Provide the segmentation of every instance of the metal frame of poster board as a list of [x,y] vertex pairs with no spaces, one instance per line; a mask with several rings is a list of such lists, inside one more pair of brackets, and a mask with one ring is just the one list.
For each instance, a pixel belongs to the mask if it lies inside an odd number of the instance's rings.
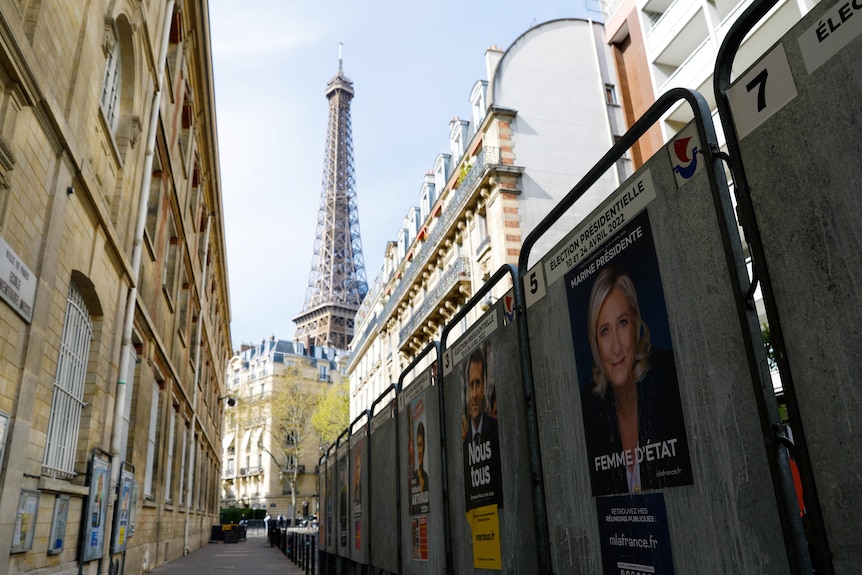
[[[364,484],[368,474],[367,467],[362,464],[366,454],[357,453],[357,449],[368,451],[370,428],[370,413],[366,410],[359,413],[348,426],[348,515],[348,541],[349,555],[352,561],[362,564],[367,564],[368,523],[365,517],[365,513],[362,507]],[[356,499],[357,489],[359,493],[360,512],[359,517],[359,533],[360,546],[357,550],[355,543],[357,535],[356,530],[357,517],[356,512]],[[364,430],[354,434],[354,428],[364,419]],[[357,480],[356,467],[356,460],[359,455],[359,472]],[[354,445],[354,435],[359,436],[361,432],[361,437],[356,440],[358,445]]]
[[10,549],[10,553],[24,553],[32,550],[35,535],[41,491],[32,489],[20,489],[19,496],[12,540]]
[[318,535],[319,539],[318,544],[318,549],[321,554],[324,550],[319,536],[322,517],[322,510],[325,505],[326,493],[324,488],[325,484],[323,483],[325,474],[325,466],[326,454],[325,452],[318,458],[317,471],[317,483],[316,492],[318,504]]
[[[779,506],[786,543],[791,548],[795,562],[791,564],[801,573],[812,572],[812,558],[817,561],[818,571],[832,572],[831,554],[804,431],[797,397],[775,294],[743,160],[740,141],[729,95],[733,62],[745,37],[771,10],[778,0],[756,0],[730,28],[718,52],[714,73],[714,91],[728,151],[727,160],[733,176],[739,219],[751,252],[754,280],[747,291],[741,290],[740,305],[753,306],[754,291],[759,285],[770,328],[770,343],[775,351],[775,359],[780,375],[790,420],[795,422],[792,441],[788,438],[785,425],[781,423],[766,361],[752,365],[752,373],[759,377],[752,381],[761,385],[755,391],[774,477],[776,492],[782,500]],[[791,444],[805,498],[807,532],[800,519],[796,493],[791,474],[789,448]],[[760,340],[760,325],[754,325],[745,335],[750,345]],[[752,79],[752,90],[765,90],[766,75]],[[757,107],[766,103],[761,97]]]
[[[338,562],[343,565],[344,560],[350,560],[349,531],[349,518],[350,514],[349,495],[349,441],[344,438],[349,438],[350,428],[346,427],[341,433],[334,444],[335,450],[335,468],[333,479],[334,510],[337,516],[332,520],[339,525],[334,539],[335,553],[338,557]],[[340,491],[342,487],[341,481],[345,482],[343,486],[345,496],[343,502]],[[342,525],[342,515],[344,520]],[[346,448],[343,444],[347,444]]]
[[134,482],[135,467],[127,462],[121,462],[121,468],[116,487],[116,496],[111,539],[111,554],[125,552],[130,534],[132,507],[132,493]]
[[48,555],[53,555],[60,554],[64,550],[65,544],[66,531],[68,520],[68,512],[70,504],[70,496],[57,494],[55,498],[49,541]]
[[[734,213],[729,197],[721,193],[717,174],[724,172],[714,127],[706,119],[711,117],[709,106],[703,96],[694,90],[675,88],[662,95],[572,189],[563,198],[533,230],[524,240],[519,258],[517,285],[522,287],[522,291],[516,291],[516,306],[526,311],[530,298],[538,299],[546,288],[541,261],[532,270],[528,268],[531,251],[536,243],[609,170],[613,169],[617,161],[630,148],[678,101],[685,100],[693,111],[695,127],[701,143],[703,160],[709,167],[707,173],[727,267],[735,275],[731,279],[734,286],[741,286],[742,294],[748,290],[748,281],[743,254],[738,242],[734,243],[731,239],[737,235]],[[752,345],[745,345],[750,357],[760,357],[765,364],[765,353],[761,345],[759,352]],[[749,322],[750,311],[738,306],[741,322]],[[526,321],[520,325],[522,339],[531,341]],[[527,370],[532,370],[532,358],[528,357],[526,361]],[[531,353],[528,346],[526,353]]]
[[333,486],[335,463],[335,444],[333,443],[327,449],[322,470],[325,493],[325,497],[321,497],[324,503],[319,520],[319,525],[324,525],[324,534],[318,547],[323,550],[321,560],[321,572],[330,572],[336,568],[337,556],[335,552],[336,546],[333,534],[335,530],[334,490]]
[[[82,520],[79,538],[79,564],[98,559],[104,556],[104,539],[106,535],[105,531],[104,522],[107,518],[107,500],[110,496],[111,456],[108,452],[96,447],[92,449],[88,469],[88,477],[89,493],[82,511]],[[87,544],[92,535],[92,531],[87,526],[92,527],[92,496],[97,495],[95,491],[98,487],[95,481],[97,459],[101,464],[102,469],[98,472],[101,478],[107,476],[107,481],[103,481],[100,508],[98,512],[101,532],[96,547]],[[93,551],[87,552],[88,548]]]
[[323,459],[323,464],[320,470],[322,473],[323,490],[321,494],[324,502],[323,508],[320,511],[319,524],[324,525],[324,537],[321,537],[320,548],[330,555],[334,556],[332,541],[332,532],[334,528],[333,521],[333,515],[334,511],[332,507],[333,495],[333,487],[332,482],[333,476],[330,472],[330,465],[334,466],[333,457],[334,459],[335,444],[333,443],[328,447]]
[[[530,463],[530,474],[532,481],[531,499],[533,510],[534,529],[536,541],[536,556],[538,573],[551,573],[550,537],[547,522],[543,475],[533,388],[532,374],[529,362],[529,349],[524,311],[527,307],[521,304],[524,300],[517,268],[509,264],[505,264],[495,272],[444,326],[441,336],[441,376],[446,370],[446,362],[449,357],[446,353],[449,334],[469,312],[481,302],[499,282],[508,276],[512,284],[512,291],[515,299],[514,320],[517,326],[520,370],[525,410],[527,446]],[[441,420],[444,416],[444,407],[441,400]]]
[[[374,515],[375,510],[374,499],[374,480],[375,474],[370,471],[374,469],[373,463],[374,453],[372,436],[375,419],[384,411],[377,412],[377,406],[382,405],[382,409],[388,409],[395,420],[395,426],[397,431],[397,385],[393,383],[384,390],[371,404],[368,409],[369,421],[368,449],[366,455],[366,464],[369,470],[367,491],[368,495],[368,523],[369,527],[368,538],[368,564],[373,567],[378,567],[382,564],[374,561]],[[396,526],[398,543],[397,548],[400,554],[400,523],[396,518]],[[396,483],[397,481],[397,462],[398,454],[396,448]]]
[[[450,529],[450,518],[448,498],[448,480],[445,423],[443,419],[443,409],[439,408],[439,444],[441,464],[441,472],[442,500],[445,564],[446,573],[452,572],[452,555]],[[406,378],[430,353],[435,352],[434,364],[438,378],[442,377],[441,352],[441,344],[437,341],[433,341],[426,346],[400,374],[396,387],[396,396],[400,399]],[[402,567],[402,556],[401,545],[403,544],[400,526],[401,517],[400,486],[397,491],[399,526],[399,573]],[[443,386],[437,383],[439,407],[443,405]],[[400,463],[400,444],[396,442],[397,459]],[[400,478],[400,467],[397,474]]]
[[[332,492],[331,477],[329,473],[329,464],[334,455],[335,445],[333,442],[318,460],[318,495],[319,499],[318,518],[319,532],[322,527],[323,532],[318,534],[318,550],[321,573],[326,573],[334,569],[335,554],[329,548],[326,543],[331,531],[331,509]],[[326,525],[329,519],[330,524]],[[326,513],[329,508],[330,512]]]

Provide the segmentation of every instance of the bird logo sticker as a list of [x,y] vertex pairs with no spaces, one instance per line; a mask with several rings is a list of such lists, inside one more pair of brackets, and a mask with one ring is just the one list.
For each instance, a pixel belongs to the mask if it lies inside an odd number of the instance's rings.
[[514,320],[515,313],[514,306],[514,297],[511,291],[504,296],[504,311],[503,309],[504,317],[504,325],[508,325],[510,323]]
[[694,176],[702,166],[703,162],[703,158],[699,141],[697,136],[695,127],[692,125],[679,134],[671,142],[668,147],[668,152],[670,157],[672,169],[675,175],[676,181],[678,186],[682,186]]

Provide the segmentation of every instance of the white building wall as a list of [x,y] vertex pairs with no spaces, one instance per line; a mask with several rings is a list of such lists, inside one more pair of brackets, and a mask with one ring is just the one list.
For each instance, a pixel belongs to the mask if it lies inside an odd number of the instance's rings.
[[[571,190],[613,144],[622,123],[619,107],[606,103],[606,85],[617,85],[609,49],[604,43],[602,25],[572,18],[543,23],[526,31],[507,50],[489,49],[485,56],[488,71],[487,109],[483,117],[470,108],[471,126],[460,120],[449,124],[450,141],[440,146],[452,153],[447,172],[448,178],[441,177],[443,154],[434,159],[435,191],[441,203],[423,224],[431,233],[449,211],[463,208],[454,204],[452,186],[466,158],[478,153],[517,182],[514,190],[502,185],[496,177],[474,189],[456,223],[457,232],[449,233],[442,245],[422,246],[416,238],[410,247],[389,245],[384,269],[394,273],[379,275],[383,283],[371,289],[373,300],[362,303],[348,371],[351,388],[351,418],[355,417],[391,385],[413,358],[398,335],[459,257],[468,260],[469,291],[474,294],[503,263],[516,263],[522,241],[536,225]],[[399,284],[390,278],[411,276],[402,259],[407,253],[420,254],[415,265],[425,265],[415,281],[423,283],[410,295],[400,295],[403,305],[385,307]],[[620,170],[612,170],[597,183],[587,198],[576,207],[582,217],[620,184]],[[565,231],[561,228],[535,247],[536,257],[552,245]],[[439,339],[443,323],[439,314],[427,331]],[[454,154],[463,148],[451,145],[453,134],[459,138],[469,135],[463,146],[464,156]],[[629,170],[623,160],[621,172]],[[433,253],[426,264],[421,260]]]
[[[721,0],[714,2],[703,0],[677,0],[671,3],[653,0],[638,0],[644,34],[645,47],[656,97],[675,87],[685,87],[700,91],[715,110],[713,91],[713,72],[720,46],[734,22],[753,4],[754,0]],[[739,74],[745,70],[811,9],[820,0],[780,0],[742,44],[734,62],[734,74]],[[679,105],[663,117],[662,127],[664,139],[668,140],[693,118],[688,105]]]
[[[544,24],[522,35],[503,55],[492,82],[491,104],[518,111],[513,124],[516,164],[526,167],[522,183],[521,219],[524,232],[533,229],[614,143],[604,88],[606,83],[616,85],[616,78],[609,76],[610,51],[601,39],[601,25],[578,20],[560,20]],[[576,215],[584,217],[610,192],[619,185],[617,174],[609,171],[590,195],[579,202]],[[538,245],[534,252],[539,257],[559,239],[559,235],[552,234]],[[596,28],[596,35],[589,29]]]

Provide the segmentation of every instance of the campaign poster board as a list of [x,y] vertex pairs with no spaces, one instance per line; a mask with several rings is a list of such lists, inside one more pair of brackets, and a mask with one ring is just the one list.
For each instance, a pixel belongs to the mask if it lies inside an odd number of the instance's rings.
[[348,557],[350,553],[348,541],[349,541],[349,517],[353,515],[349,503],[349,493],[351,486],[349,482],[348,465],[347,446],[336,448],[336,469],[335,476],[336,512],[336,554],[343,557]]
[[[591,288],[602,268],[629,267],[653,345],[666,353],[655,363],[675,372],[675,384],[666,384],[661,402],[672,430],[657,440],[637,430],[634,436],[642,458],[640,493],[661,492],[664,497],[674,565],[716,565],[715,571],[757,572],[774,569],[787,570],[787,558],[738,310],[724,242],[736,242],[737,253],[743,254],[739,241],[722,226],[727,217],[736,232],[724,171],[716,172],[706,155],[709,146],[693,124],[689,124],[572,229],[522,279],[527,306],[526,310],[552,562],[556,571],[601,572],[602,547],[595,498],[630,493],[625,473],[604,484],[615,462],[628,463],[625,453],[595,447],[595,441],[607,441],[607,421],[603,435],[596,422],[596,406],[588,393],[594,361],[587,318]],[[585,533],[575,546],[570,538],[573,533]],[[653,474],[649,482],[643,482],[645,471]],[[718,183],[715,196],[709,179]],[[680,448],[683,437],[689,449]],[[637,447],[630,457],[636,462]]]
[[501,299],[489,311],[478,317],[462,336],[445,348],[442,359],[448,476],[453,563],[456,573],[470,573],[485,569],[527,573],[537,570],[537,559],[523,383],[520,362],[521,352],[516,324],[505,318]]
[[830,560],[836,573],[851,573],[862,563],[862,548],[858,541],[862,518],[853,510],[862,508],[862,493],[858,488],[858,471],[862,465],[862,438],[857,431],[862,394],[857,380],[862,366],[859,342],[862,337],[859,272],[862,268],[862,224],[859,195],[862,167],[858,157],[859,119],[862,114],[862,2],[823,0],[734,82],[728,91],[733,119],[739,134],[739,146],[771,281],[801,422],[789,421],[796,440],[805,439],[829,547]]
[[369,489],[368,518],[370,547],[369,558],[369,565],[393,573],[398,572],[398,532],[394,529],[402,529],[398,515],[395,495],[401,484],[395,454],[397,449],[396,402],[394,398],[377,405],[370,422],[371,428],[368,454],[369,468]]
[[630,493],[692,484],[692,471],[665,301],[650,222],[646,211],[626,210],[642,194],[655,194],[650,178],[641,178],[630,188],[617,195],[586,226],[576,241],[589,244],[605,222],[620,221],[614,230],[563,277],[567,288],[573,346],[578,370],[578,381],[593,496]]
[[368,541],[367,526],[367,515],[364,511],[367,504],[367,482],[366,477],[369,471],[366,463],[367,435],[368,428],[367,423],[352,431],[350,442],[351,487],[350,500],[350,556],[353,560],[364,564],[368,563],[367,550]]
[[[664,494],[660,493],[637,493],[596,498],[597,515],[599,524],[599,536],[601,543],[603,572],[607,574],[646,575],[674,575],[675,571],[672,559],[670,534],[668,528]],[[695,571],[709,571],[709,567],[705,566]]]
[[318,492],[319,498],[318,519],[318,545],[321,552],[327,551],[326,542],[327,533],[326,522],[326,512],[329,496],[329,491],[327,483],[327,475],[326,471],[328,456],[325,458],[321,458],[318,463]]
[[106,531],[108,502],[111,488],[110,483],[111,463],[106,454],[94,453],[91,464],[89,495],[86,501],[84,523],[82,530],[83,543],[81,547],[82,551],[82,561],[86,562],[102,557]]
[[422,573],[438,573],[445,569],[445,533],[443,525],[442,470],[442,449],[440,429],[439,386],[436,361],[411,378],[406,380],[398,396],[399,412],[400,445],[402,466],[402,531],[405,535],[402,542],[403,572],[407,574]]
[[134,474],[133,470],[124,468],[120,475],[118,489],[118,496],[114,519],[115,523],[114,530],[113,552],[121,552],[125,550],[127,546],[128,539],[131,535],[132,494],[134,481]]
[[62,553],[65,546],[66,531],[70,501],[70,495],[57,495],[55,499],[49,542],[48,555],[54,555]]
[[13,529],[13,534],[11,544],[11,553],[17,553],[32,550],[39,504],[40,492],[35,490],[22,489],[20,492],[18,506]]
[[337,496],[336,488],[334,483],[336,462],[335,461],[335,450],[331,449],[326,458],[325,477],[325,487],[326,491],[324,517],[324,521],[319,523],[324,526],[324,536],[325,546],[324,550],[331,554],[335,554],[337,540],[334,536],[335,527],[334,523],[335,509],[335,500]]

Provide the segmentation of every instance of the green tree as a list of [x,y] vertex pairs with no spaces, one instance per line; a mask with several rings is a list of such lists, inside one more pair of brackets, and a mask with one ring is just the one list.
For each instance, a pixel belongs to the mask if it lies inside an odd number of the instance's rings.
[[318,404],[311,418],[311,422],[320,439],[320,447],[326,448],[336,441],[337,437],[349,426],[349,391],[347,382],[343,380],[329,386],[326,392]]
[[309,427],[310,419],[319,401],[318,393],[312,388],[315,384],[302,378],[298,369],[294,368],[275,380],[271,403],[273,450],[277,448],[280,452],[280,458],[273,453],[269,454],[281,463],[283,477],[290,487],[291,497],[291,512],[296,513],[296,493],[299,476],[299,461],[308,451],[315,448],[310,440]]
[[273,374],[271,393],[241,402],[242,407],[240,415],[245,426],[263,427],[270,439],[268,446],[262,439],[258,448],[269,455],[279,468],[282,478],[290,487],[292,513],[296,508],[296,494],[299,477],[299,461],[310,450],[317,451],[310,433],[310,420],[319,400],[319,396],[315,389],[315,383],[303,378],[299,368],[293,367],[280,374]]

